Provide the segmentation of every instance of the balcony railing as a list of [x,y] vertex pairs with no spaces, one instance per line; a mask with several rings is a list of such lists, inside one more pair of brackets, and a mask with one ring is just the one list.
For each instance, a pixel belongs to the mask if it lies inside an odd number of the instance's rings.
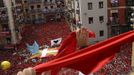
[[28,13],[42,13],[42,9],[32,9],[28,11],[30,12]]
[[5,24],[9,23],[8,22],[8,16],[6,15],[0,15],[0,23]]
[[30,11],[29,9],[29,13],[36,13],[36,10],[35,9],[31,9]]
[[29,24],[31,20],[30,18],[26,18],[26,16],[23,20],[24,23]]
[[38,13],[42,13],[42,9],[36,9],[37,14]]
[[[35,19],[31,19],[31,23],[34,24],[40,24],[45,22],[43,18],[33,18]],[[28,23],[30,23],[29,21]]]
[[7,8],[6,7],[2,7],[1,9],[0,7],[0,13],[2,11],[7,12]]
[[15,21],[17,25],[18,24],[23,24],[24,20],[25,19],[19,19]]
[[17,8],[14,8],[17,14],[21,14],[23,11],[24,10],[20,7],[15,7]]
[[0,5],[0,7],[4,7],[4,2],[5,1],[1,0]]
[[18,4],[22,3],[22,0],[15,0],[15,3]]
[[37,18],[39,19],[35,19],[35,24],[37,24],[44,23],[44,19],[42,18]]
[[119,24],[119,20],[115,19],[113,19],[111,23],[112,24]]
[[45,9],[44,8],[43,13],[47,14],[52,13],[59,13],[64,12],[64,9]]
[[111,3],[111,6],[114,7],[118,7],[119,5],[119,3]]
[[56,12],[65,12],[65,9],[59,8],[58,9],[57,7]]
[[1,34],[6,35],[10,35],[10,31],[1,31],[0,34],[3,35]]
[[53,5],[57,3],[54,2],[44,2],[44,5]]
[[28,0],[29,5],[30,4],[35,3],[42,3],[42,0]]
[[132,0],[133,1],[129,0],[131,1],[127,1],[126,5],[129,6],[134,6],[134,1]]

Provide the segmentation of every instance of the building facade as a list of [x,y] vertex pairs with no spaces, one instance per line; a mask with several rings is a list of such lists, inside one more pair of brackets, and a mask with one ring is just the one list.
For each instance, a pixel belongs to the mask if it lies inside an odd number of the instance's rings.
[[[1,37],[0,42],[0,44],[6,45],[9,44],[15,44],[20,42],[21,38],[22,38],[20,34],[21,30],[23,27],[24,26],[28,24],[38,24],[45,23],[51,21],[56,21],[61,18],[61,17],[65,15],[62,13],[66,12],[64,10],[65,7],[64,2],[63,0],[13,0],[9,1],[5,0],[1,0],[0,3],[0,26],[1,34],[0,39]],[[10,6],[7,6],[8,5]]]
[[134,0],[126,0],[126,5],[127,9],[126,7],[126,13],[125,17],[126,23],[128,26],[131,26],[132,22],[129,20],[132,18],[132,14],[134,11]]
[[133,28],[130,26],[131,21],[130,23],[131,13],[133,12],[132,8],[134,5],[134,1],[132,0],[108,0],[108,24],[109,30],[108,28],[109,32],[109,37],[111,37],[130,30]]
[[56,17],[60,15],[61,16],[64,11],[64,1],[62,0],[22,0],[24,13],[25,19],[25,21],[26,23],[37,24],[49,22],[51,20],[55,20]]
[[69,18],[72,19],[73,24],[75,24],[78,28],[82,26],[86,27],[87,29],[92,31],[95,32],[96,36],[96,38],[94,39],[90,39],[91,44],[92,43],[95,43],[101,41],[105,39],[107,39],[108,32],[107,29],[107,1],[105,0],[83,0],[85,1],[81,0],[67,0],[65,1],[69,3],[65,3],[70,7],[67,8],[70,13],[71,17]]
[[0,12],[0,46],[3,46],[17,44],[21,39],[19,38],[20,34],[19,28],[23,22],[22,23],[23,19],[22,16],[23,18],[22,7],[21,9],[22,5],[23,4],[16,2],[20,0],[13,0],[10,2],[9,0],[8,4],[6,1],[2,0],[0,2],[1,2],[0,5],[1,3]]

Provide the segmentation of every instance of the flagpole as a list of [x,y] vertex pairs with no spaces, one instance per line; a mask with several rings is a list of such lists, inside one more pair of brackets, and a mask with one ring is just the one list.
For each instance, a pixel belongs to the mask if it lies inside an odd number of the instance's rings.
[[16,44],[17,42],[15,29],[14,25],[14,21],[12,9],[12,4],[11,0],[4,0],[6,8],[7,8],[8,16],[8,23],[11,34],[11,40],[12,44]]

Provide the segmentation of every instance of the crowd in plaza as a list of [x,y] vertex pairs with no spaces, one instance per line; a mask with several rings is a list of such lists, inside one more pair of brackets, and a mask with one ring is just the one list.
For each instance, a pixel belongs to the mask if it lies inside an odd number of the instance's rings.
[[[31,57],[30,51],[29,53],[27,49],[26,51],[26,43],[32,44],[34,41],[38,41],[37,42],[40,46],[45,45],[51,46],[50,45],[50,41],[54,39],[62,37],[61,38],[63,39],[68,35],[70,31],[68,26],[67,26],[66,22],[57,22],[59,23],[53,22],[55,23],[48,23],[44,25],[43,24],[37,25],[28,25],[23,28],[21,33],[22,35],[22,39],[20,43],[21,44],[16,45],[17,49],[16,50],[12,50],[0,51],[2,55],[0,55],[0,62],[7,60],[8,61],[11,63],[11,68],[5,71],[0,69],[0,75],[14,75],[19,71],[27,67],[34,66],[37,64],[41,63],[40,62],[36,63],[31,60],[26,60]],[[48,59],[46,60],[51,60],[49,59]]]
[[100,74],[104,75],[108,75],[106,74],[111,75],[125,75],[129,74],[132,70],[131,65],[131,56],[132,54],[131,55],[132,51],[131,47],[132,49],[132,44],[131,43],[127,43],[127,44],[122,45],[120,49],[121,49],[119,53],[116,54],[114,58],[110,63],[105,65],[101,70],[94,74],[97,75],[102,75]]
[[[27,51],[26,48],[25,44],[27,43],[31,44],[36,40],[39,45],[46,45],[50,46],[50,40],[61,37],[64,40],[70,32],[70,31],[66,23],[67,22],[60,22],[58,23],[49,23],[45,25],[37,25],[31,26],[33,25],[28,25],[25,27],[24,28],[22,33],[21,33],[23,38],[21,43],[17,45],[17,50],[12,50],[0,51],[2,55],[0,55],[0,62],[7,60],[11,62],[11,68],[7,70],[0,70],[0,75],[15,75],[18,71],[23,70],[23,69],[28,67],[32,67],[38,64],[42,63],[44,62],[40,61],[35,62],[31,60],[26,60],[31,56],[30,52]],[[124,75],[128,74],[131,70],[131,44],[129,43],[122,45],[120,49],[121,49],[120,51],[110,63],[105,65],[101,70],[93,74],[96,75],[114,75],[120,74],[118,75]],[[78,71],[70,69],[63,68],[59,73],[59,75],[78,75]],[[46,60],[50,60],[52,59],[48,59]]]

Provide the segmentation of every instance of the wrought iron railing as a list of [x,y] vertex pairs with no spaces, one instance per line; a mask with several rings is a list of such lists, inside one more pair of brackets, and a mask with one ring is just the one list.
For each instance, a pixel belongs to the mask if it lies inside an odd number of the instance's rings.
[[29,5],[30,4],[35,3],[42,3],[42,0],[28,0]]

